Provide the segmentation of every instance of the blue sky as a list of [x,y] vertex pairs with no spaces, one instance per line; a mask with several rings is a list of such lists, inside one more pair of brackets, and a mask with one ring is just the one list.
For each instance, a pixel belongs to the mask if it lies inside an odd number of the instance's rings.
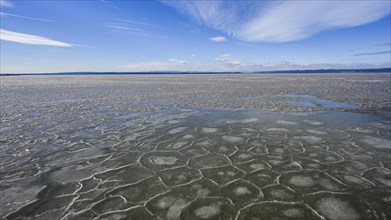
[[116,1],[112,0],[66,1],[42,1],[0,0],[1,10],[0,18],[1,22],[1,73],[90,71],[259,71],[297,69],[348,68],[379,68],[391,66],[391,16],[391,4],[390,0],[380,1],[365,0],[353,1],[192,1]]

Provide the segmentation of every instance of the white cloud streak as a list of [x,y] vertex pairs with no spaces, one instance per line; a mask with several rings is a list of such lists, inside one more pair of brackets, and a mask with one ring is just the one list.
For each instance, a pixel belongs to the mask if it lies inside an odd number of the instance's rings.
[[232,54],[228,53],[226,54],[224,54],[220,56],[215,59],[216,62],[225,62],[231,59],[232,58]]
[[111,5],[111,1],[101,0],[99,1],[108,7],[116,9],[118,9],[122,10],[123,9],[119,7],[112,4]]
[[161,2],[174,8],[180,13],[188,16],[194,21],[201,24],[223,32],[243,41],[252,42],[286,42],[304,39],[325,30],[352,27],[367,24],[378,20],[390,14],[391,9],[389,1],[378,1],[374,0],[368,1],[301,1],[245,1],[241,2],[233,1],[178,1],[162,0]]
[[387,54],[391,54],[391,51],[380,51],[376,52],[362,53],[354,54],[354,56],[363,56],[378,55]]
[[122,68],[127,70],[128,71],[139,71],[143,72],[152,71],[182,71],[186,70],[185,67],[186,61],[175,59],[169,59],[165,61],[153,61],[137,63],[128,64],[121,67]]
[[378,47],[383,47],[383,46],[387,47],[391,47],[391,43],[389,41],[388,43],[384,43],[373,45],[371,46]]
[[188,63],[186,61],[175,59],[169,59],[167,62],[170,64],[182,65]]
[[126,19],[118,19],[121,21],[126,22],[132,24],[138,25],[149,26],[156,26],[156,25],[149,23],[132,20]]
[[215,42],[223,42],[228,40],[224,37],[222,36],[215,36],[217,37],[212,37],[208,39]]
[[2,29],[0,29],[0,38],[1,40],[13,42],[22,44],[39,45],[53,46],[62,47],[72,47],[72,44],[54,40],[47,38],[39,36],[21,33],[14,32]]
[[57,21],[45,19],[31,17],[18,15],[14,14],[0,12],[0,16],[6,16],[20,18],[31,20],[42,21],[47,22],[58,23]]
[[133,28],[131,28],[123,26],[112,25],[108,25],[108,27],[116,29],[127,30],[141,32],[141,30]]
[[[121,23],[107,23],[106,26],[115,30],[134,37],[141,37],[160,38],[166,38],[163,36],[157,35],[149,33],[148,31],[137,28],[128,27],[127,24]],[[122,21],[126,22],[125,20]]]

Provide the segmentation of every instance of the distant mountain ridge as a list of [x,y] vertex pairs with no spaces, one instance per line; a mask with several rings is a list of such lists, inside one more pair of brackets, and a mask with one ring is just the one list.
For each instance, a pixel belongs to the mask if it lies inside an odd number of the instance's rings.
[[391,73],[391,68],[378,68],[374,69],[325,69],[303,70],[283,70],[265,71],[243,72],[212,72],[180,71],[162,71],[140,72],[66,72],[44,73],[14,73],[0,74],[0,76],[12,76],[35,75],[111,75],[109,74],[116,75],[128,75],[151,74],[267,74],[290,73],[294,74],[301,73]]

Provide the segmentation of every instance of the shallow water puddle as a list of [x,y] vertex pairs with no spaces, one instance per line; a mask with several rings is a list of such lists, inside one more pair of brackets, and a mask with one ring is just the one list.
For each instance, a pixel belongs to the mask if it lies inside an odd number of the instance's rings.
[[357,105],[329,100],[320,99],[315,96],[307,95],[302,95],[288,94],[283,97],[299,99],[299,101],[291,101],[289,102],[290,104],[304,107],[313,107],[332,108],[336,108],[353,109],[357,109],[358,107]]
[[350,113],[328,112],[305,114],[289,114],[253,111],[207,110],[189,110],[135,115],[114,115],[106,118],[103,124],[97,124],[88,129],[71,127],[66,129],[49,124],[34,136],[37,141],[24,143],[8,141],[1,144],[0,214],[8,219],[122,219],[127,218],[138,219],[268,219],[272,217],[283,219],[391,219],[391,189],[391,133],[390,122],[375,116]]

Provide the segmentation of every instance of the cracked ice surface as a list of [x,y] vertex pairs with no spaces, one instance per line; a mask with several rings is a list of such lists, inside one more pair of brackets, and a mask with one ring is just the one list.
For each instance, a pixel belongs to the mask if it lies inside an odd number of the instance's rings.
[[[74,106],[69,102],[55,103],[56,109],[32,105],[28,112],[15,112],[3,118],[5,125],[2,129],[0,148],[0,215],[8,219],[227,219],[269,219],[273,217],[284,219],[391,219],[391,189],[390,121],[379,117],[354,113],[328,112],[305,114],[292,114],[250,110],[175,109],[131,114],[121,111],[120,106],[105,107],[91,99],[91,103],[80,103]],[[78,108],[79,114],[63,113],[63,108]]]

